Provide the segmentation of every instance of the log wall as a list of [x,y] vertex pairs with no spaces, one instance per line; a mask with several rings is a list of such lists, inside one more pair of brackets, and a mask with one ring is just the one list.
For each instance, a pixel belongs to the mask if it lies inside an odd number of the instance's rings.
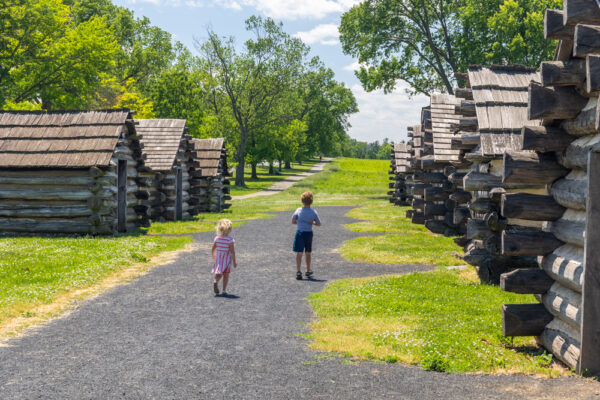
[[[542,71],[548,71],[542,85],[532,84],[529,101],[529,113],[541,113],[547,121],[544,127],[533,129],[523,128],[524,149],[536,151],[536,158],[527,160],[508,157],[504,160],[504,169],[511,173],[504,177],[516,182],[528,182],[542,175],[547,181],[547,190],[543,199],[505,198],[507,210],[525,219],[544,220],[542,243],[540,234],[530,250],[540,257],[540,265],[535,274],[551,281],[545,286],[534,286],[532,276],[522,280],[516,285],[508,285],[505,290],[536,294],[546,312],[551,316],[550,321],[534,333],[541,344],[567,365],[581,372],[600,373],[600,314],[598,305],[600,289],[597,268],[600,262],[597,252],[598,217],[595,213],[600,200],[600,179],[596,178],[598,168],[588,168],[588,163],[600,166],[595,158],[594,147],[600,140],[598,132],[598,92],[594,88],[597,78],[595,57],[588,55],[600,49],[591,50],[585,46],[600,39],[600,34],[593,13],[587,12],[571,18],[566,10],[578,11],[583,3],[599,11],[594,1],[576,2],[565,0],[565,11],[551,10],[546,14],[546,36],[550,39],[561,39],[558,49],[572,43],[577,50],[573,53],[557,51],[556,61],[542,63]],[[581,30],[579,24],[588,24]],[[515,335],[524,334],[517,329]]]
[[122,127],[123,131],[108,166],[94,167],[83,169],[0,169],[0,233],[15,233],[96,234],[114,234],[118,232],[117,221],[118,190],[117,183],[117,167],[120,160],[127,160],[126,207],[126,227],[127,231],[143,226],[149,226],[148,209],[143,203],[143,198],[148,196],[147,182],[140,180],[140,170],[144,169],[139,141],[132,123]]

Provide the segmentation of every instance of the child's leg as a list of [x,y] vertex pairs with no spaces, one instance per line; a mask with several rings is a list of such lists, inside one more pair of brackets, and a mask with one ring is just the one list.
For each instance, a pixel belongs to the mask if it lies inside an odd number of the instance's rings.
[[297,272],[301,272],[302,257],[302,253],[301,252],[297,252],[296,254]]
[[215,276],[214,283],[220,282],[219,281],[223,275],[221,274],[215,274]]
[[228,283],[229,277],[229,273],[225,273],[224,272],[223,277],[222,291],[225,292],[226,292],[226,288]]
[[307,252],[305,253],[306,259],[306,264],[307,272],[310,272],[311,270],[311,252]]

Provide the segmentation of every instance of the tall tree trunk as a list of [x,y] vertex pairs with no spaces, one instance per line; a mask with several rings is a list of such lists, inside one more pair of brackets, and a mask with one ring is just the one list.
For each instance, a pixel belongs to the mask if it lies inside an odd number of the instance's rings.
[[302,164],[302,159],[300,159],[299,158],[298,163],[300,166],[304,164]]
[[252,163],[251,166],[251,178],[254,179],[258,179],[257,172],[257,165],[256,163]]
[[236,160],[238,161],[238,165],[236,167],[235,182],[235,186],[241,186],[239,187],[245,186],[245,178],[244,180],[245,166],[244,160],[242,157],[242,161]]
[[235,182],[235,186],[245,187],[245,175],[244,177],[245,169],[245,164],[246,146],[248,135],[247,131],[242,128],[240,128],[241,138],[237,151],[235,159],[238,163],[236,169]]
[[285,169],[291,169],[291,166],[290,161],[285,161]]
[[274,174],[274,166],[272,161],[270,162],[269,163],[269,174],[272,175]]
[[282,167],[283,161],[281,160],[279,160],[279,172],[282,172]]

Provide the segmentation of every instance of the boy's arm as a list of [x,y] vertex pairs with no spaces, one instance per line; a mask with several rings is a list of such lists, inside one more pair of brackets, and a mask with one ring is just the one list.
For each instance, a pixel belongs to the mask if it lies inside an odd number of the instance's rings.
[[293,212],[295,213],[292,216],[292,224],[298,225],[297,224],[298,216],[297,212]]
[[231,252],[234,268],[237,268],[237,264],[235,250],[234,245],[232,242],[230,245],[230,254]]
[[315,210],[315,219],[313,220],[313,224],[316,226],[321,226],[321,222],[318,215]]

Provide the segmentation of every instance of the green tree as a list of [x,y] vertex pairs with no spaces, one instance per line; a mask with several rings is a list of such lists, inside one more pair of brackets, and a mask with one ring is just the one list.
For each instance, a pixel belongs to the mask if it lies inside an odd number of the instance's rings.
[[554,43],[543,39],[543,17],[546,9],[560,6],[561,0],[366,0],[351,9],[341,17],[340,36],[344,52],[357,58],[364,65],[355,73],[367,91],[383,88],[387,93],[396,87],[398,80],[403,80],[410,85],[412,93],[423,93],[427,95],[434,91],[453,93],[456,73],[465,71],[469,64],[505,64],[514,63],[538,67],[540,60],[551,58]]
[[355,97],[350,89],[346,88],[344,84],[336,81],[332,70],[324,66],[320,60],[312,59],[310,65],[309,70],[304,76],[300,86],[300,98],[303,105],[299,118],[307,124],[306,143],[305,148],[298,154],[329,154],[334,150],[335,144],[345,139],[346,131],[350,126],[348,119],[351,114],[358,112],[358,108]]
[[368,92],[383,87],[387,93],[396,87],[398,79],[406,81],[414,91],[427,94],[434,90],[444,88],[449,94],[453,92],[454,73],[460,70],[460,58],[455,46],[456,38],[459,34],[458,13],[459,0],[366,0],[352,8],[341,17],[340,38],[344,52],[357,58],[359,62],[364,64],[356,74],[363,86]]
[[63,108],[82,108],[93,97],[100,84],[99,76],[113,67],[118,45],[104,17],[94,17],[83,23],[76,24],[67,5],[58,0],[14,0],[0,10],[0,81],[0,100],[2,104],[8,99],[15,103],[30,101],[42,103],[42,109]]
[[468,59],[474,59],[483,55],[485,64],[521,64],[536,67],[544,60],[551,59],[555,48],[555,42],[544,39],[544,18],[545,10],[551,8],[561,8],[562,0],[528,0],[524,1],[508,0],[465,0],[465,4],[461,9],[461,20],[465,30],[471,27],[481,27],[470,31],[478,34],[469,35],[470,43],[462,42],[460,46]]
[[222,39],[210,30],[208,41],[198,46],[203,54],[204,69],[209,77],[206,89],[210,96],[214,97],[213,113],[219,113],[218,108],[224,103],[227,109],[231,111],[236,127],[238,139],[234,157],[237,162],[235,181],[236,186],[245,186],[244,173],[249,141],[256,140],[256,135],[267,133],[270,126],[280,124],[290,116],[276,111],[283,110],[279,103],[288,98],[288,93],[300,77],[304,60],[309,50],[300,40],[291,37],[282,30],[281,24],[276,24],[273,20],[251,17],[246,21],[247,29],[254,33],[255,38],[245,42],[245,52],[237,53],[233,39]]

